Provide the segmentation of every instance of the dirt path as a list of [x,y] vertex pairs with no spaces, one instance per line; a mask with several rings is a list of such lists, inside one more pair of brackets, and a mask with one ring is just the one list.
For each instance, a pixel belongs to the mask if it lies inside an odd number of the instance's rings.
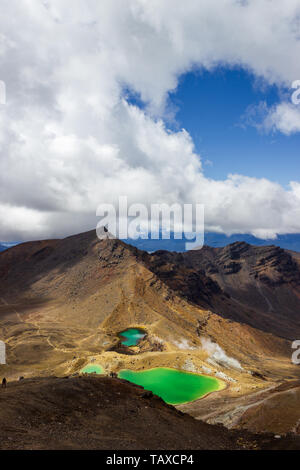
[[[24,320],[19,312],[10,304],[2,297],[0,299],[4,305],[5,305],[11,308],[13,312],[17,315],[18,318],[21,323],[29,325],[33,325],[36,329],[37,335],[42,337],[47,335],[46,334],[48,333],[42,333],[42,329],[39,325],[37,321],[33,321],[33,320],[28,321]],[[51,347],[55,350],[65,353],[70,353],[70,350],[69,350],[55,346],[51,341],[51,335],[48,335],[46,339],[46,340]]]
[[10,307],[17,316],[20,322],[25,323],[26,323],[23,319],[19,312],[15,309],[13,308],[11,304],[9,304],[2,296],[0,299],[4,305],[6,305]]

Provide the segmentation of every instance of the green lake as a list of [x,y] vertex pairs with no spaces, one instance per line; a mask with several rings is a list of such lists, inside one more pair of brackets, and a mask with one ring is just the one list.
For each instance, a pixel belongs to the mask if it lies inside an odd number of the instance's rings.
[[215,378],[168,368],[156,368],[142,371],[121,370],[118,375],[122,379],[127,380],[141,386],[159,396],[167,403],[174,405],[190,402],[200,398],[211,392],[221,390],[225,385],[223,382]]
[[139,329],[135,328],[132,328],[125,330],[118,335],[122,339],[121,343],[126,346],[130,347],[131,346],[135,346],[146,336],[145,332]]
[[92,373],[98,374],[100,375],[104,373],[104,372],[103,368],[99,365],[95,364],[87,364],[81,371],[81,373],[93,374]]

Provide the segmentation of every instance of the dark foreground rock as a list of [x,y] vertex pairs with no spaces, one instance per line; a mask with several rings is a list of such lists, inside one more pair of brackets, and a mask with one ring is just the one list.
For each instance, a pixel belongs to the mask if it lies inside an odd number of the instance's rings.
[[300,438],[295,436],[276,438],[272,435],[256,435],[241,431],[230,431],[221,426],[212,426],[197,420],[166,404],[158,397],[147,393],[141,388],[120,380],[106,377],[86,376],[67,378],[48,378],[25,380],[8,384],[7,388],[0,393],[0,449],[67,449],[146,450],[159,449],[163,450],[178,449],[300,449]]

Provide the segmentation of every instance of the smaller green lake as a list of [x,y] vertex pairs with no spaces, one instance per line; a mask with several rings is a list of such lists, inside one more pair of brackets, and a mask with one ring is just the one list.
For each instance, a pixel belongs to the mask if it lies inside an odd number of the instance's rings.
[[209,393],[222,389],[225,384],[221,381],[215,378],[168,368],[156,368],[142,371],[121,370],[118,375],[121,378],[142,386],[146,389],[161,397],[167,404],[177,405],[193,401],[202,397]]
[[81,373],[93,374],[92,373],[98,374],[100,375],[104,373],[104,372],[103,368],[99,365],[95,364],[87,364],[81,371]]
[[122,340],[121,343],[126,346],[130,347],[131,346],[135,346],[146,336],[145,332],[139,329],[135,328],[131,328],[126,330],[125,330],[119,334]]

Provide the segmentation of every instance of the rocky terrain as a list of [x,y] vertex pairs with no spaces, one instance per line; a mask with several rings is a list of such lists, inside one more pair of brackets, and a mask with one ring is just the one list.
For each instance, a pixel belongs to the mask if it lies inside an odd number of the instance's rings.
[[243,242],[237,242],[224,248],[211,248],[206,246],[199,250],[194,250],[184,253],[157,252],[150,256],[150,264],[155,272],[164,277],[165,281],[188,298],[192,302],[211,309],[222,316],[260,329],[288,339],[294,339],[300,337],[300,280],[299,253],[288,252],[276,246],[264,247],[255,247]]
[[[196,418],[213,424],[223,423],[227,428],[254,432],[299,433],[300,412],[299,399],[299,367],[291,362],[291,341],[300,338],[299,307],[299,256],[275,247],[253,247],[244,243],[236,243],[225,248],[210,248],[184,253],[157,252],[149,254],[108,236],[100,241],[94,231],[63,239],[25,243],[0,253],[0,337],[7,345],[7,364],[0,366],[0,376],[6,376],[11,383],[21,376],[26,378],[73,375],[90,363],[100,364],[106,374],[115,373],[124,368],[139,370],[155,367],[169,367],[214,376],[226,384],[226,389],[211,394],[204,398],[178,407]],[[121,346],[118,334],[129,327],[142,328],[148,334],[138,346],[128,348]],[[274,406],[279,410],[275,419]]]
[[166,405],[161,399],[146,392],[141,388],[117,379],[90,376],[86,377],[33,379],[9,384],[7,389],[0,391],[0,449],[40,450],[51,449],[102,449],[106,450],[175,449],[223,450],[228,449],[238,450],[253,449],[300,449],[300,437],[291,435],[279,439],[270,434],[261,435],[240,431],[229,431],[222,426],[213,426],[194,419],[188,415],[177,411],[174,407]]

